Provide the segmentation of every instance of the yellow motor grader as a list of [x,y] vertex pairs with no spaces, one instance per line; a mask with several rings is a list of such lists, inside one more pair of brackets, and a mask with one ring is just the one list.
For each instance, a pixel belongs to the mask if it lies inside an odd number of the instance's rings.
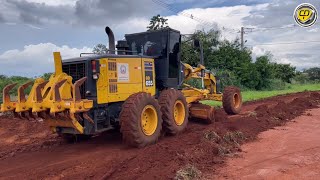
[[[2,112],[12,111],[16,117],[25,118],[41,118],[47,123],[51,130],[68,139],[72,137],[85,137],[112,129],[120,129],[124,142],[132,146],[141,147],[155,143],[163,130],[166,134],[175,135],[181,133],[187,126],[189,118],[199,119],[209,123],[214,122],[214,108],[199,102],[205,100],[222,101],[225,111],[229,114],[236,114],[240,112],[242,101],[240,90],[235,87],[225,87],[223,94],[219,92],[219,82],[215,76],[203,66],[203,56],[201,56],[202,62],[197,68],[181,62],[181,37],[180,32],[169,28],[153,31],[125,35],[125,40],[118,41],[117,46],[111,29],[107,26],[105,30],[109,38],[109,45],[108,54],[82,54],[76,58],[62,60],[59,52],[54,52],[55,71],[47,82],[40,77],[33,82],[28,82],[19,87],[17,101],[11,101],[9,92],[16,84],[7,85],[3,90],[3,103],[0,108]],[[190,79],[200,79],[202,88],[196,88],[184,83]],[[24,91],[33,84],[31,91],[27,96]]]

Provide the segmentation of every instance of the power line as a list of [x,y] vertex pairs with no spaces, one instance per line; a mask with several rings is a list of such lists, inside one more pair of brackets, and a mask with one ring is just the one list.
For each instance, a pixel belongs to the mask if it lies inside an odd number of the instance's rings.
[[274,43],[263,43],[259,44],[249,45],[247,46],[258,46],[263,45],[261,46],[268,45],[283,45],[292,44],[296,44],[311,43],[320,43],[320,41],[297,41],[295,42],[282,42],[276,43],[278,42]]
[[263,31],[276,30],[283,29],[287,29],[299,27],[298,25],[294,24],[290,24],[289,26],[275,27],[268,27],[252,28],[245,28],[251,30],[250,32],[256,32],[261,31],[259,32]]
[[[191,14],[181,11],[160,0],[151,0],[155,3],[173,12],[177,14],[180,14],[184,16],[194,20],[200,23],[201,24],[211,27],[217,27],[217,23],[211,23],[197,17]],[[225,31],[224,32],[234,33],[239,33],[239,31],[234,29],[223,27],[221,28]]]

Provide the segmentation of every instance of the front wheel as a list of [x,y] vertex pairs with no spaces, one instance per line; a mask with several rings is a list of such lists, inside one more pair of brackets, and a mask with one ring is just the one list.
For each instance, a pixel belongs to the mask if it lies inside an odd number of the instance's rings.
[[234,115],[240,113],[242,105],[242,98],[241,93],[239,88],[234,86],[229,86],[225,88],[223,92],[223,96],[222,101],[223,107],[226,113],[230,115]]

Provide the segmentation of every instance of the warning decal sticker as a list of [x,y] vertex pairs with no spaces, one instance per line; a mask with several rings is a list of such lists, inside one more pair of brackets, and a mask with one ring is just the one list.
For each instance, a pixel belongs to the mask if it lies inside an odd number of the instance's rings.
[[129,67],[128,63],[117,63],[118,80],[118,82],[129,82]]
[[144,64],[145,68],[145,83],[147,87],[149,87],[154,86],[153,77],[153,63],[149,62],[145,62]]

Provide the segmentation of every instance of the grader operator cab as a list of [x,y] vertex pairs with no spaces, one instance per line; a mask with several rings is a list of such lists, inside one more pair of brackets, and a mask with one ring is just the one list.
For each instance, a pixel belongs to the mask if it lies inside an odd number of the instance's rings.
[[[100,55],[95,54],[88,56],[62,60],[59,52],[54,52],[55,72],[48,81],[38,77],[34,82],[29,82],[19,87],[17,101],[11,101],[9,92],[16,84],[7,85],[3,90],[3,103],[0,108],[2,112],[12,111],[16,117],[25,118],[41,118],[53,131],[66,138],[90,136],[111,129],[120,128],[124,142],[132,146],[141,147],[154,143],[158,140],[162,131],[172,135],[180,134],[186,127],[190,118],[200,119],[208,123],[214,122],[214,108],[199,102],[203,100],[223,101],[223,107],[228,114],[236,114],[240,112],[242,101],[240,91],[237,87],[226,87],[223,94],[217,92],[217,78],[200,63],[196,68],[181,62],[181,37],[180,32],[169,28],[153,31],[126,35],[124,40],[118,42],[116,51],[114,36],[110,28],[106,26],[105,30],[109,38],[109,53]],[[203,87],[198,89],[183,82],[193,78],[200,79]],[[25,89],[33,84],[29,96],[25,96]]]

